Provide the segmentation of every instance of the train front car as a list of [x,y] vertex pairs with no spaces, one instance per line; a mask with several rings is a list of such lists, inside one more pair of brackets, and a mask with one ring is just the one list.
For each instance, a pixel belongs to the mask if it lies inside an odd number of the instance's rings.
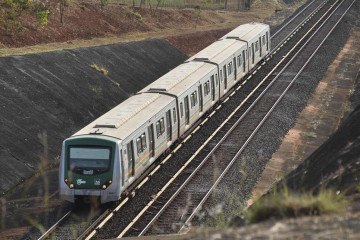
[[121,191],[120,163],[121,153],[121,147],[120,140],[105,136],[87,135],[89,136],[78,136],[72,137],[64,141],[63,144],[59,171],[60,197],[65,200],[73,202],[77,199],[93,197],[98,197],[104,203],[120,199]]

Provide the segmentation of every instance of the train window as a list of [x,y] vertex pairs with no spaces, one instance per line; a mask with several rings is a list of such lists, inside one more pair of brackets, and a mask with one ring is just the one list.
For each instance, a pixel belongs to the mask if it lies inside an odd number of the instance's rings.
[[204,96],[207,96],[208,94],[208,83],[207,81],[204,85]]
[[190,96],[190,99],[191,109],[194,105],[195,107],[194,94],[193,92]]
[[177,109],[173,108],[173,119],[174,125],[176,122],[176,110]]
[[243,59],[243,63],[242,61],[243,65],[243,72],[247,71],[246,70],[246,61],[245,54],[245,50],[243,50],[242,53]]
[[223,81],[223,77],[222,70],[220,70],[220,81],[222,82]]
[[183,103],[180,103],[180,113],[182,119],[183,116]]
[[228,65],[228,75],[232,74],[231,73],[230,62]]
[[262,36],[262,44],[265,45],[265,36],[266,35]]
[[256,41],[255,46],[255,51],[258,51],[259,50],[258,41]]
[[238,57],[238,67],[241,67],[242,61],[242,60],[241,56],[242,58],[241,53]]
[[[157,121],[156,126],[157,137],[159,138],[159,136],[160,136],[164,133],[165,129],[164,122],[164,118],[161,118],[161,119]],[[145,141],[146,143],[146,138]]]
[[208,80],[204,85],[204,95],[207,96],[209,94],[210,90],[210,84]]
[[219,79],[218,78],[218,74],[215,74],[215,78],[216,86],[218,86]]
[[159,120],[156,124],[156,127],[157,137],[161,136],[160,135],[160,131],[161,133],[160,128],[160,124]]
[[142,152],[143,151],[141,145],[141,140],[142,139],[138,138],[136,139],[137,151],[138,154]]
[[134,175],[135,173],[135,167],[134,160],[135,162],[134,156],[133,141],[131,140],[127,145],[127,151],[128,167],[128,177],[130,177]]
[[194,101],[195,105],[196,105],[198,101],[197,100],[197,91],[195,91],[194,94]]
[[161,133],[162,135],[165,131],[165,129],[164,118],[161,118],[160,121],[160,127]]
[[146,136],[144,132],[141,136],[141,142],[142,148],[143,150],[147,148],[146,141]]

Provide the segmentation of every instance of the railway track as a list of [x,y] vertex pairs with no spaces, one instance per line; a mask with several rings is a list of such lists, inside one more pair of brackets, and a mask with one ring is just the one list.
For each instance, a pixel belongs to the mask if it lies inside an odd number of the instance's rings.
[[[176,233],[190,225],[193,218],[198,216],[203,219],[205,214],[199,214],[199,212],[225,175],[263,124],[313,57],[335,27],[331,23],[326,26],[325,24],[333,21],[337,23],[347,11],[354,1],[348,1],[342,5],[343,1],[339,1],[334,6],[334,11],[324,19],[319,22],[320,26],[313,32],[309,38],[304,36],[306,40],[304,44],[290,60],[288,66],[293,62],[291,81],[288,80],[290,76],[280,73],[267,85],[265,90],[252,103],[248,110],[240,116],[233,126],[219,142],[214,147],[202,161],[198,168],[194,170],[180,187],[160,209],[155,215],[146,215],[124,235],[141,236],[147,233],[151,235],[156,234]],[[265,100],[262,99],[265,92],[268,93]],[[343,13],[338,20],[336,14]],[[218,173],[214,173],[214,169],[218,169]],[[213,179],[213,181],[208,181],[208,179]],[[320,36],[326,36],[321,39]],[[155,209],[160,206],[154,206]],[[312,41],[316,41],[315,45]]]
[[[160,234],[175,233],[181,231],[185,226],[189,225],[192,219],[198,214],[202,216],[199,212],[205,202],[250,141],[280,101],[326,39],[334,28],[332,23],[339,12],[344,13],[349,9],[349,5],[340,0],[335,2],[331,7],[301,39],[292,49],[284,59],[285,61],[280,64],[281,69],[279,74],[261,86],[266,88],[262,91],[255,92],[256,99],[250,99],[251,106],[247,107],[245,112],[241,111],[234,114],[232,121],[236,121],[228,132],[213,147],[203,159],[194,159],[200,163],[196,169],[188,169],[189,175],[175,193],[171,192],[168,193],[169,200],[164,203],[160,201],[156,202],[152,205],[153,209],[158,209],[156,214],[145,214],[134,224],[129,228],[125,229],[119,236],[141,236],[148,232],[150,234]],[[284,70],[291,66],[291,72],[293,73],[292,80],[289,82],[289,74],[283,74]],[[263,99],[264,93],[267,93],[267,97]],[[218,173],[213,172],[216,168]],[[321,39],[320,36],[327,36]],[[246,104],[243,101],[240,105]]]
[[[196,164],[191,156],[187,156],[190,162],[183,164],[179,168],[170,163],[175,160],[167,161],[173,158],[182,146],[187,144],[194,135],[201,135],[201,137],[215,136],[214,131],[203,134],[199,132],[206,132],[206,129],[198,130],[204,126],[208,119],[205,119],[186,139],[175,148],[173,152],[169,155],[141,182],[133,193],[133,195],[126,198],[117,206],[102,210],[93,215],[92,219],[79,223],[70,219],[78,219],[75,212],[70,212],[50,229],[40,239],[52,238],[59,239],[63,239],[62,235],[64,231],[69,232],[69,226],[77,229],[72,232],[72,238],[84,239],[85,238],[90,239],[91,237],[102,238],[118,236],[139,235],[139,231],[145,233],[149,228],[145,231],[135,225],[142,215],[155,217],[155,213],[159,208],[151,204],[161,202],[162,205],[169,198],[162,195],[165,190],[176,190],[180,184],[175,182],[173,184],[169,183],[168,179],[178,179],[179,182],[184,181],[189,174],[184,176],[180,176],[181,171],[192,171],[186,168],[192,162]],[[285,46],[293,44],[293,36],[308,24],[310,20],[334,1],[326,1],[322,2],[314,1],[305,7],[292,19],[277,32],[271,40],[277,43],[271,54],[281,56],[285,51]],[[163,179],[166,179],[167,184],[160,189],[143,189],[147,182],[151,179],[159,169],[164,167],[167,162],[170,168],[180,169],[176,176],[169,171],[163,170],[163,172],[169,172],[169,175],[164,175]],[[243,110],[250,106],[251,98],[244,96],[252,91],[257,85],[259,90],[265,88],[261,83],[252,79],[254,73],[260,80],[261,76],[260,69],[263,65],[259,69],[255,70],[242,84],[237,87],[237,91],[248,88],[247,93],[242,96],[242,100],[247,99],[241,106]],[[228,121],[222,124],[218,131],[224,133],[228,131],[233,124],[231,117],[235,117],[228,112],[227,116]],[[210,114],[209,120],[216,112],[223,111],[222,107],[226,102],[230,103],[232,101],[239,103],[233,96],[236,92],[232,92],[229,97]],[[150,196],[150,202],[148,202],[148,198],[144,196],[144,201],[133,208],[129,207],[135,200],[134,194]],[[215,138],[206,142],[207,153],[220,140]],[[139,214],[133,218],[133,221],[128,221],[123,218],[119,220],[117,215],[127,216],[131,212],[134,216],[134,212]],[[119,224],[104,228],[105,224],[110,221],[117,221]],[[273,62],[278,62],[283,58],[273,56]],[[204,159],[204,152],[198,155]],[[127,205],[128,210],[124,211],[123,206]],[[106,231],[113,231],[113,234],[106,234]],[[201,146],[192,146],[197,150]],[[275,70],[268,75],[275,75]],[[140,193],[139,188],[147,194]],[[201,152],[193,150],[196,154]],[[271,67],[278,65],[273,63]],[[295,24],[297,27],[293,28]],[[121,229],[123,230],[118,234]]]
[[[82,239],[86,236],[82,235],[86,233],[86,229],[89,228],[89,222],[93,222],[93,226],[94,225],[98,224],[98,221],[108,215],[109,205],[106,206],[96,207],[89,205],[83,205],[76,208],[70,210],[61,218],[55,223],[43,234],[37,240],[52,239]],[[78,234],[82,232],[83,234]]]

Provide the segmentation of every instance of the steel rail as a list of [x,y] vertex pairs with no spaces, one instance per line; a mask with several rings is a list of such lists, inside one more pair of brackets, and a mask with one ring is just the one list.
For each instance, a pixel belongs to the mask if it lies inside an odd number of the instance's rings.
[[315,3],[316,0],[314,0],[305,7],[291,19],[279,29],[271,36],[271,40],[274,37],[286,27],[295,19],[302,13],[310,6]]
[[[154,170],[150,173],[148,177],[144,178],[144,180],[134,189],[136,190],[140,188],[149,178],[152,175],[182,146],[200,127],[204,125],[204,124],[222,105],[224,103],[228,100],[229,96],[226,100],[225,99],[221,105],[220,105],[215,109],[213,111],[204,121],[200,123],[198,127],[195,128],[193,132],[168,155]],[[122,206],[129,200],[129,197],[126,197],[114,210],[110,212],[108,216],[104,218],[104,220],[96,227],[94,227],[94,230],[84,239],[90,239],[96,234],[97,230],[102,228],[105,225],[107,221],[111,219],[115,212],[119,211]],[[230,96],[231,96],[243,86],[246,82],[248,80],[252,77],[252,73],[240,86],[235,89],[234,90]],[[301,25],[303,25],[304,21],[299,24],[298,25],[292,33],[293,35],[296,31],[295,30],[300,28]],[[298,15],[310,6],[313,2],[310,4],[294,17],[291,21],[295,19]],[[318,6],[307,18],[315,12],[315,10],[321,9]],[[321,5],[322,6],[329,0],[325,0]],[[285,40],[289,38],[291,34],[289,34],[285,39]],[[266,76],[266,79],[269,75],[270,76],[272,72]],[[280,32],[282,30],[278,30],[276,34]],[[256,88],[260,87],[260,83]],[[261,68],[259,66],[257,69]],[[221,127],[224,125],[222,123]],[[121,237],[121,234],[118,236]],[[276,65],[280,65],[280,63]],[[207,140],[211,140],[210,138]],[[282,29],[284,28],[283,26]]]
[[[139,237],[143,234],[172,201],[197,172],[214,152],[228,136],[238,124],[247,114],[252,108],[259,99],[264,95],[268,88],[265,89],[260,95],[245,112],[240,118],[237,123],[234,124],[226,134],[222,138],[212,149],[203,160],[201,163],[183,183],[178,189],[172,196],[164,206],[156,215],[151,221],[140,234]],[[222,125],[216,130],[212,136],[214,136],[219,129],[234,115],[249,97],[255,93],[255,92],[264,82],[278,67],[281,63],[287,59],[285,58],[291,54],[294,50],[304,39],[306,36],[305,34],[297,43],[287,54],[272,70],[264,79],[249,95],[230,115]],[[131,226],[132,225],[128,225],[127,229],[126,229],[117,237],[122,237]],[[279,76],[282,73],[289,64],[288,64],[279,72]],[[312,31],[315,26],[313,26],[308,32],[307,34]],[[184,169],[181,169],[175,174],[177,175]],[[329,10],[323,15],[325,15],[332,9],[332,5]],[[316,24],[322,20],[323,16]]]
[[[91,239],[91,237],[95,235],[97,229],[99,229],[110,219],[112,215],[116,212],[127,202],[129,198],[128,197],[121,201],[120,204],[112,211],[111,212],[106,218],[102,217],[110,211],[107,211],[100,216],[94,223],[96,224],[101,219],[105,219],[98,225],[100,226],[96,227],[95,227],[93,223],[87,230],[78,237],[78,239],[80,239],[84,238],[91,229],[95,229],[90,233],[86,239]],[[317,0],[314,0],[310,3],[298,13],[289,21],[285,24],[272,35],[271,39],[277,35],[279,33],[295,19],[302,13],[312,5]],[[42,240],[44,239],[52,233],[55,229],[72,211],[72,210],[67,213],[56,223],[50,228],[40,237],[39,236],[38,240]],[[328,1],[329,0],[325,0],[322,4],[317,7],[307,18],[311,15]],[[291,34],[295,32],[296,31],[292,31],[284,40],[288,38]],[[143,185],[146,181],[142,181],[139,185]],[[135,188],[139,190],[139,187]],[[297,26],[299,26],[303,23],[302,21],[302,23]],[[151,175],[154,173],[153,171]],[[238,90],[239,88],[235,89]]]
[[51,227],[44,233],[42,233],[44,234],[37,239],[39,240],[43,240],[47,238],[56,228],[73,210],[71,210],[68,212],[59,220]]
[[[272,81],[257,98],[228,131],[223,137],[213,148],[207,155],[200,164],[184,182],[166,203],[158,212],[150,222],[146,226],[138,236],[143,236],[151,226],[163,212],[171,203],[184,188],[187,184],[192,178],[200,169],[207,161],[210,157],[219,147],[222,143],[232,132],[249,112],[263,96],[278,78],[282,73],[293,61],[301,51],[308,43],[317,32],[322,26],[323,26],[324,22],[320,27],[312,36],[298,51],[292,58],[283,68],[279,73]],[[230,164],[219,177],[219,178],[214,184],[205,197],[207,198],[214,188],[223,177],[233,163],[234,159],[228,164]],[[295,49],[300,42],[305,38],[307,34],[311,32],[313,29],[322,19],[329,11],[333,7],[331,7],[315,25],[299,40],[297,44],[288,54]],[[251,135],[251,139],[258,129],[257,127]],[[244,145],[246,146],[250,140],[247,140]],[[327,21],[332,15],[331,15],[325,20]],[[238,158],[236,154],[234,158]],[[243,149],[244,146],[239,150]],[[333,11],[335,12],[337,8]],[[195,209],[197,210],[199,206]],[[340,0],[336,1],[339,2]]]
[[[239,156],[258,131],[263,124],[267,119],[285,95],[296,80],[303,71],[308,64],[312,59],[320,48],[330,35],[338,24],[342,19],[351,7],[356,0],[354,0],[351,4],[342,15],[341,17],[328,33],[312,54],[299,71],[294,77],[286,88],[271,108],[264,117],[259,124],[246,141],[233,158],[229,164],[215,182],[202,200],[197,206],[189,217],[184,223],[179,232],[180,232],[187,226],[188,226],[195,215],[199,210],[208,198],[212,192]],[[334,12],[328,18],[320,27],[322,27],[327,21],[335,12],[340,5],[334,10]],[[314,34],[311,38],[315,35],[320,28],[314,33]],[[307,43],[311,40],[309,39]]]
[[[304,19],[300,22],[296,28],[292,31],[278,43],[275,48],[272,49],[274,50],[271,50],[270,54],[276,53],[287,40],[300,29],[301,29],[304,24],[308,21],[324,6],[329,0],[326,0],[323,2],[315,9]],[[273,38],[272,36],[271,39]]]

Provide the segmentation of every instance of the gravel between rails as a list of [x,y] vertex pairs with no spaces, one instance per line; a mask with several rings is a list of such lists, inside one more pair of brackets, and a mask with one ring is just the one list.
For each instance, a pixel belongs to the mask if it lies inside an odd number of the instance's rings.
[[[276,46],[289,34],[312,12],[322,4],[324,3],[324,1],[314,0],[316,1],[310,0],[300,8],[295,11],[292,15],[292,16],[296,16],[299,12],[300,14],[289,23],[288,22],[292,17],[288,18],[289,20],[286,20],[281,24],[271,29],[271,35],[273,36],[271,45],[274,47]],[[285,24],[289,24],[287,26],[283,27]],[[300,12],[304,9],[305,9],[301,14]],[[279,30],[282,28],[281,32]],[[275,36],[273,35],[276,34]]]
[[[201,145],[204,140],[213,133],[217,126],[223,122],[226,118],[238,104],[241,100],[245,98],[246,94],[252,90],[257,83],[272,67],[275,64],[280,60],[282,56],[286,53],[287,49],[283,48],[273,59],[272,64],[266,65],[257,73],[256,78],[244,85],[242,91],[235,95],[226,103],[226,107],[220,109],[207,123],[205,128],[201,128],[201,131],[196,132],[192,138],[187,142],[186,147],[180,148],[178,152],[163,166],[161,170],[150,179],[142,188],[138,190],[137,194],[134,198],[130,199],[124,208],[115,214],[113,218],[93,237],[96,239],[101,239],[115,237],[127,226],[129,222],[143,207],[149,200],[151,196],[159,190],[163,183],[167,182],[170,177],[177,171],[184,161],[188,159]],[[297,34],[301,35],[305,29],[303,29]],[[317,18],[313,18],[309,23],[313,22]],[[258,178],[259,173],[254,172]],[[292,46],[290,39],[289,46]]]
[[314,57],[310,62],[280,103],[275,109],[273,113],[254,137],[249,145],[244,151],[238,162],[234,164],[232,169],[218,186],[216,191],[209,199],[204,208],[205,212],[200,213],[205,215],[202,220],[192,224],[200,226],[213,224],[214,220],[219,212],[228,220],[235,218],[241,223],[242,220],[238,218],[240,211],[251,196],[252,189],[256,183],[267,162],[278,148],[281,144],[281,140],[285,135],[295,124],[298,115],[305,107],[307,102],[318,83],[326,73],[328,67],[336,57],[339,52],[346,42],[350,34],[351,28],[353,23],[359,22],[360,2],[357,1],[325,42]]
[[[280,75],[264,96],[241,121],[241,122],[221,145],[212,155],[199,173],[195,175],[191,182],[187,184],[185,188],[181,191],[176,199],[166,209],[146,234],[148,235],[155,234],[162,234],[178,232],[184,223],[186,221],[210,188],[220,173],[222,173],[237,152],[242,146],[268,112],[278,99],[282,93],[288,87],[289,83],[301,69],[304,64],[316,50],[322,40],[334,25],[332,19],[338,19],[336,12],[335,13],[329,20],[315,35],[290,65],[284,73]],[[337,12],[344,12],[348,6],[341,5]],[[200,212],[199,217],[202,218],[204,214]],[[134,228],[142,229],[146,226],[144,226]]]

